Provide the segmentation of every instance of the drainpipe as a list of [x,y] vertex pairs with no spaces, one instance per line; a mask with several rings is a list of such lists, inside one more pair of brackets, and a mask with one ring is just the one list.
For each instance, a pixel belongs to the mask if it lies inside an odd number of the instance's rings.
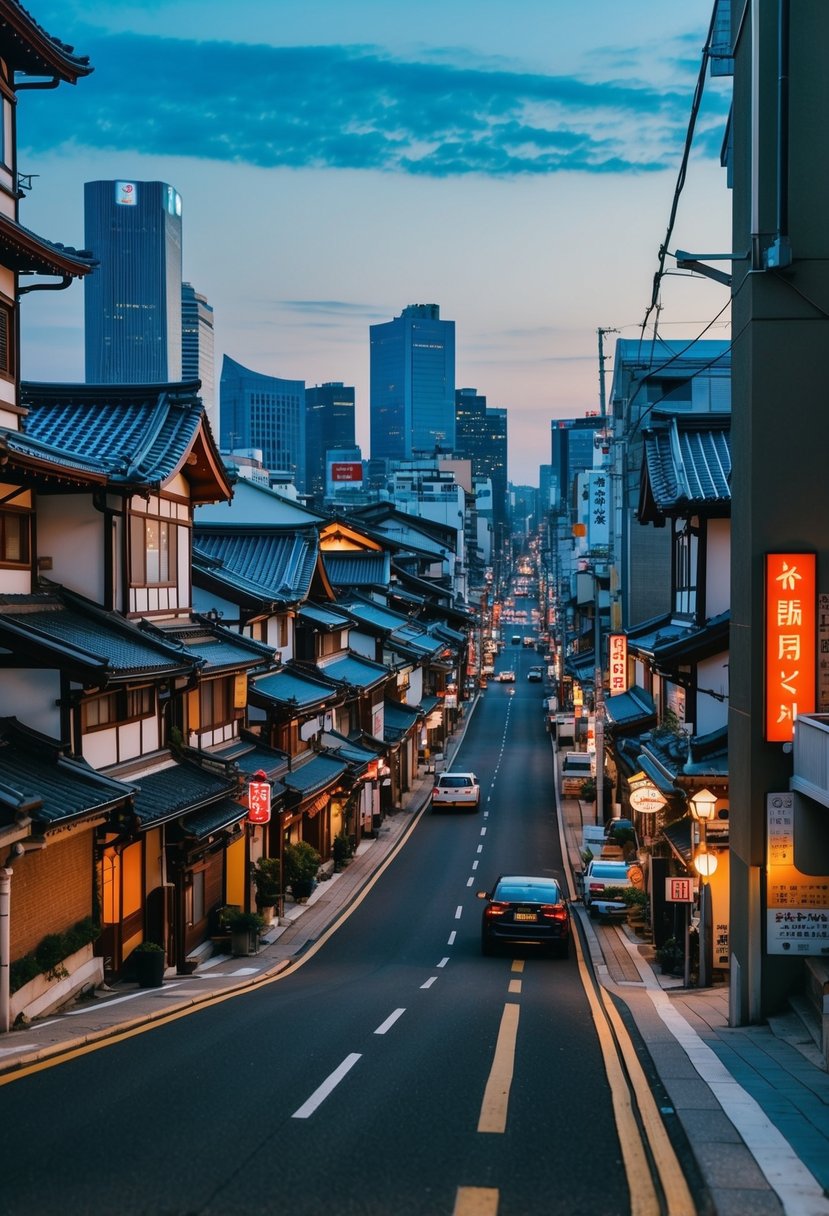
[[12,868],[7,865],[0,869],[0,1034],[8,1033],[10,1029],[10,905]]

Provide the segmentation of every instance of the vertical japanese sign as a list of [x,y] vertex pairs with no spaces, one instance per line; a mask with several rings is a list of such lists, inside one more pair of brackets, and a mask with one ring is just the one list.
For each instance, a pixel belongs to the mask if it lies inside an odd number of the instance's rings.
[[625,634],[610,634],[609,639],[609,690],[611,695],[625,692],[628,686],[627,679],[627,639]]
[[590,551],[609,548],[610,531],[609,522],[610,518],[609,481],[607,473],[598,471],[589,472],[588,491],[589,498],[588,509],[588,544]]
[[790,742],[793,737],[793,723],[798,714],[814,712],[816,681],[816,557],[814,553],[771,553],[766,555],[765,688],[766,692],[765,737],[768,742]]
[[818,594],[818,711],[822,713],[829,711],[829,594]]
[[795,820],[794,795],[790,792],[767,794],[767,954],[829,955],[829,876],[807,875],[797,869],[794,863],[794,842]]
[[266,780],[251,779],[248,785],[248,822],[263,824],[269,822],[271,817],[271,784]]

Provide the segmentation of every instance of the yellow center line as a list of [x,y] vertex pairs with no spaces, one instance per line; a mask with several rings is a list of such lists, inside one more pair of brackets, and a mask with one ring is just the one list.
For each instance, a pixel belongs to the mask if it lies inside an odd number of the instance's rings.
[[511,971],[517,973],[523,973],[525,965],[525,960],[521,959],[516,959],[512,961],[511,967]]
[[522,990],[522,980],[518,979],[513,979],[509,981],[508,990],[510,994],[520,994]]
[[519,1005],[508,1002],[504,1008],[492,1065],[484,1095],[477,1130],[483,1133],[504,1133],[506,1124],[510,1088],[512,1082],[519,1013]]
[[496,1188],[473,1187],[458,1187],[456,1201],[453,1211],[453,1216],[497,1216],[499,1197],[499,1192]]
[[573,934],[581,979],[590,1006],[609,1083],[614,1114],[631,1201],[630,1216],[658,1216],[660,1208],[648,1161],[634,1116],[630,1090],[621,1066],[616,1046],[587,972],[578,935]]

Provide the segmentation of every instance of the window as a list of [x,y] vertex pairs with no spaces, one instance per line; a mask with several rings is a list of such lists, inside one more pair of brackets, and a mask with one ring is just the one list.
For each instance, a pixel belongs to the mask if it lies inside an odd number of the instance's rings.
[[11,379],[15,373],[15,364],[14,357],[15,345],[14,337],[15,331],[14,326],[15,314],[11,304],[0,298],[0,375]]
[[150,586],[169,585],[174,583],[176,574],[177,529],[175,522],[157,517],[133,515],[131,519],[131,550],[132,584]]
[[199,687],[200,726],[205,731],[230,722],[234,719],[233,703],[234,681],[232,677],[202,681]]
[[696,613],[697,599],[698,531],[689,524],[683,524],[681,530],[676,533],[674,538],[675,554],[675,611],[679,614],[692,616]]
[[130,719],[136,719],[152,715],[154,708],[154,691],[150,686],[126,691],[126,709],[125,718]]
[[116,693],[112,692],[91,698],[82,703],[82,731],[89,731],[104,728],[113,724],[118,720],[118,698]]
[[30,557],[30,515],[20,512],[0,511],[0,562],[5,564],[24,565],[28,564]]

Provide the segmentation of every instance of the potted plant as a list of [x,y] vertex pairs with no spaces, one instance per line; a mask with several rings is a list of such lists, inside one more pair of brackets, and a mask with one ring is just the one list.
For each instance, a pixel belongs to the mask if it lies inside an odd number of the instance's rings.
[[291,889],[294,899],[298,902],[309,897],[316,884],[316,878],[321,862],[320,854],[307,841],[299,841],[285,847],[283,860],[285,883]]
[[627,918],[629,924],[635,928],[644,928],[649,918],[650,900],[647,892],[639,888],[630,886],[622,889],[621,896],[623,902],[627,905],[628,911]]
[[680,972],[684,963],[684,952],[682,947],[675,937],[669,937],[657,951],[656,955],[661,967],[662,975],[671,975]]
[[131,957],[134,962],[137,981],[141,988],[161,987],[163,983],[166,961],[164,947],[150,940],[145,940],[134,949]]
[[237,957],[243,957],[257,953],[259,946],[259,935],[265,923],[263,919],[259,914],[251,912],[237,911],[229,919],[229,927],[231,935],[231,944],[232,954]]
[[279,906],[282,894],[281,887],[281,866],[278,858],[264,857],[258,860],[255,867],[253,878],[256,891],[255,896],[257,910],[266,923],[272,921],[275,908]]
[[346,866],[353,855],[353,849],[350,838],[344,833],[341,833],[334,838],[332,848],[335,872],[340,872]]

